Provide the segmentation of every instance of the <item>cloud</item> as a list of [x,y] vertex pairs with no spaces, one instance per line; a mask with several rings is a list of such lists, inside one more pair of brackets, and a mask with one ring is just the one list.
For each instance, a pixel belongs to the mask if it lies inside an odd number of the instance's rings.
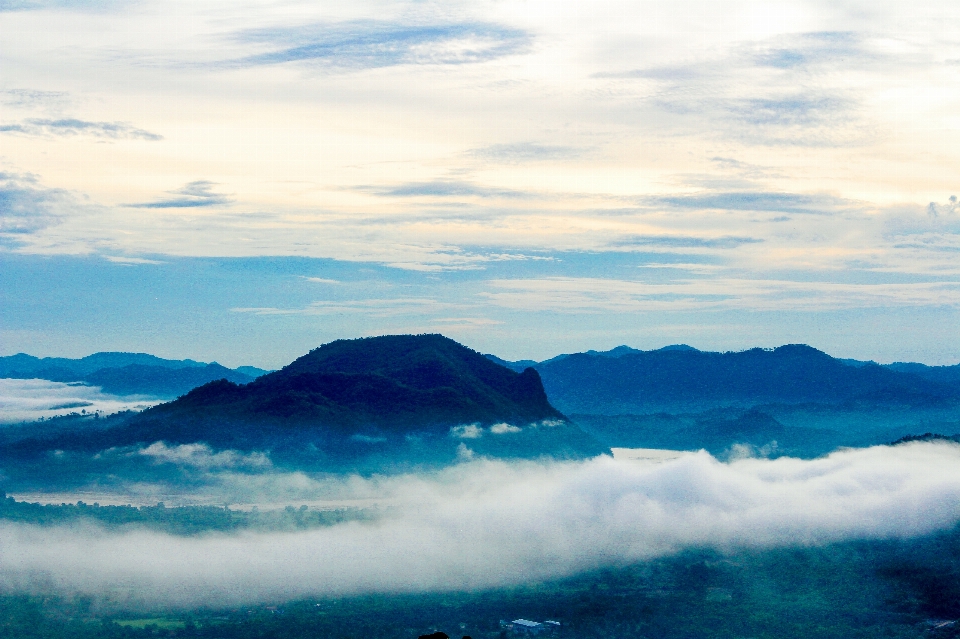
[[129,207],[151,209],[184,208],[192,208],[209,207],[227,204],[233,201],[225,195],[213,192],[213,188],[218,184],[208,181],[201,180],[187,183],[182,188],[168,192],[179,197],[150,202],[125,204]]
[[955,219],[960,209],[957,197],[952,195],[948,199],[946,203],[939,204],[935,202],[931,202],[928,204],[927,211],[928,215],[933,218],[939,218],[942,216],[951,216]]
[[69,96],[68,92],[52,91],[47,91],[24,89],[9,89],[0,91],[0,100],[4,105],[21,108],[30,108],[56,106],[61,106],[68,102]]
[[951,245],[956,241],[956,236],[960,235],[960,206],[956,196],[951,195],[942,202],[931,202],[924,208],[916,206],[892,207],[884,211],[884,224],[886,236],[896,240],[908,237],[920,242],[927,248],[935,250],[938,246]]
[[483,62],[526,51],[531,38],[525,31],[489,23],[469,23],[430,25],[408,25],[371,20],[340,23],[258,29],[241,32],[234,37],[242,44],[267,48],[271,50],[234,60],[232,64],[241,66],[268,65],[292,62],[306,62],[331,68],[350,70],[377,68],[411,64],[452,65]]
[[234,469],[243,468],[266,469],[272,466],[269,458],[265,453],[255,452],[247,454],[232,450],[225,450],[214,452],[207,444],[189,444],[174,446],[169,446],[162,442],[156,442],[147,447],[139,450],[135,454],[150,458],[157,463],[169,463],[181,466],[188,466],[204,470],[219,469]]
[[611,242],[611,246],[625,247],[630,246],[678,248],[735,248],[742,245],[762,242],[763,240],[757,238],[730,236],[726,236],[715,238],[708,238],[688,236],[673,236],[665,235],[649,236],[639,235],[623,237]]
[[42,187],[34,176],[0,172],[0,244],[18,245],[23,242],[24,236],[36,233],[48,227],[59,223],[65,214],[82,206],[71,193],[60,189],[51,189]]
[[[864,92],[854,90],[849,81],[855,72],[871,77],[883,55],[871,51],[861,35],[844,32],[812,32],[799,34],[785,34],[757,41],[741,41],[721,54],[683,63],[598,73],[593,77],[621,83],[634,82],[644,85],[643,102],[655,110],[681,117],[681,126],[702,135],[721,135],[751,145],[782,146],[823,146],[862,145],[876,136],[876,132],[861,121]],[[891,64],[902,64],[899,60],[889,59]]]
[[453,427],[450,430],[452,436],[462,439],[477,439],[483,436],[483,428],[476,424],[470,424],[468,425],[461,425]]
[[439,180],[426,182],[413,182],[391,187],[379,188],[361,187],[357,189],[382,196],[405,197],[469,197],[492,198],[515,198],[528,197],[527,193],[509,189],[502,189],[483,186],[468,182]]
[[745,51],[748,60],[761,67],[772,67],[778,69],[792,69],[828,65],[839,65],[851,59],[858,60],[874,57],[863,49],[862,36],[854,32],[842,31],[830,31],[828,32],[812,32],[781,36],[767,43],[756,51]]
[[124,410],[141,410],[158,402],[155,401],[141,401],[102,393],[99,388],[76,384],[68,384],[36,379],[14,379],[0,378],[0,423],[12,423],[34,421],[42,417],[46,418],[80,412],[109,414]]
[[143,258],[120,256],[114,256],[107,255],[103,256],[107,261],[118,264],[127,265],[159,265],[164,264],[167,262]]
[[164,137],[122,122],[93,122],[69,118],[67,119],[27,119],[15,124],[0,125],[0,132],[39,136],[50,135],[64,136],[85,135],[108,139],[140,139],[152,141],[162,140]]
[[522,142],[510,144],[497,144],[475,149],[468,152],[470,156],[485,160],[490,160],[507,164],[516,164],[528,162],[565,160],[578,157],[583,154],[583,150],[573,146],[544,145],[533,143]]
[[117,0],[0,0],[0,12],[15,11],[42,10],[61,10],[65,9],[86,10],[102,10],[119,4]]
[[744,549],[818,545],[853,539],[911,538],[951,528],[960,518],[960,446],[941,443],[919,443],[900,446],[840,451],[816,460],[746,458],[723,463],[702,452],[653,464],[605,457],[574,463],[469,461],[432,474],[340,479],[335,482],[343,497],[374,498],[387,507],[376,521],[352,522],[304,532],[220,534],[182,537],[136,530],[113,532],[81,527],[38,527],[7,522],[0,525],[0,583],[7,589],[78,592],[94,595],[127,593],[132,600],[171,606],[224,605],[316,595],[478,589],[536,582],[601,567],[647,560],[698,546],[731,553]]
[[516,433],[521,431],[522,429],[516,426],[510,424],[504,423],[499,423],[491,426],[489,431],[493,434],[501,435],[502,434]]
[[737,309],[759,311],[819,311],[856,308],[938,306],[960,307],[960,282],[950,281],[869,284],[823,281],[806,281],[767,279],[740,279],[717,276],[704,278],[674,279],[664,282],[566,277],[488,280],[488,284],[492,289],[479,294],[494,304],[508,308],[548,310],[561,313],[639,312]]
[[802,126],[807,127],[827,122],[835,118],[837,114],[847,110],[853,105],[852,100],[834,95],[799,94],[776,98],[760,98],[730,101],[726,106],[729,111],[729,117],[737,119],[748,125],[757,126],[771,126],[787,127]]
[[821,194],[804,194],[758,191],[743,191],[741,192],[713,192],[671,196],[658,196],[643,198],[643,203],[654,206],[667,206],[673,208],[742,211],[775,212],[822,215],[850,209],[854,207],[854,202],[833,196]]
[[432,312],[459,306],[458,304],[445,303],[431,298],[372,298],[359,300],[327,300],[314,302],[303,308],[239,307],[229,309],[233,312],[260,315],[326,315],[350,313],[381,317]]

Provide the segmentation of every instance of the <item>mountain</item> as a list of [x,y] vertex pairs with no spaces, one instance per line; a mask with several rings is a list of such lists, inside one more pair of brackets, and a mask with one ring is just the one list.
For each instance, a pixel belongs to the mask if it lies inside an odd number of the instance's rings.
[[271,370],[263,369],[258,367],[250,366],[240,366],[232,370],[234,370],[255,379],[256,378],[266,374],[272,372]]
[[895,363],[884,365],[885,368],[899,372],[912,374],[931,381],[943,384],[960,385],[960,364],[949,366],[929,366],[918,363],[895,362]]
[[0,377],[27,379],[43,379],[51,381],[70,383],[77,382],[101,387],[104,392],[119,395],[143,395],[163,399],[172,399],[188,392],[194,388],[214,380],[225,379],[238,384],[247,383],[270,371],[248,366],[231,369],[222,366],[216,362],[208,364],[191,360],[169,360],[142,353],[101,352],[80,359],[58,358],[37,358],[23,353],[6,357],[0,357]]
[[[540,362],[529,360],[508,361],[491,354],[487,354],[484,356],[501,365],[512,369],[519,372],[529,367],[535,368],[555,362],[571,356],[571,354],[561,354]],[[589,350],[582,354],[602,357],[617,358],[629,354],[642,353],[643,351],[624,345],[621,345],[606,351]],[[677,344],[663,347],[657,351],[682,350],[697,350],[690,346],[685,344]]]
[[101,450],[119,446],[146,445],[161,440],[171,445],[204,442],[216,448],[271,451],[279,458],[330,466],[364,463],[371,466],[398,459],[437,461],[475,453],[514,457],[535,457],[546,454],[563,457],[584,457],[600,453],[606,449],[564,417],[548,401],[538,373],[530,367],[520,374],[493,362],[482,355],[440,335],[399,335],[332,342],[310,352],[283,368],[243,385],[220,379],[201,386],[174,401],[148,409],[119,426],[62,436],[55,441],[30,443],[27,447],[66,450]]
[[[143,353],[109,352],[101,352],[77,359],[53,357],[39,358],[22,353],[11,356],[0,357],[0,377],[50,379],[41,375],[47,371],[60,371],[61,376],[66,373],[80,377],[105,368],[118,368],[133,365],[172,368],[202,367],[206,364],[192,360],[170,360]],[[78,381],[76,378],[65,381]]]
[[244,384],[253,381],[254,377],[235,370],[231,370],[216,363],[203,366],[179,368],[170,368],[162,366],[132,365],[114,368],[102,368],[77,380],[93,386],[99,386],[104,392],[117,395],[147,395],[173,398],[187,393],[192,389],[216,380],[225,379],[236,384]]
[[811,403],[834,404],[857,402],[867,405],[933,405],[960,400],[960,386],[927,379],[919,375],[876,365],[851,366],[807,345],[787,345],[771,350],[757,348],[740,352],[705,352],[687,347],[628,352],[616,357],[599,354],[579,353],[542,362],[536,366],[551,402],[567,414],[650,414],[659,412],[700,411],[723,406],[748,406],[764,403]]

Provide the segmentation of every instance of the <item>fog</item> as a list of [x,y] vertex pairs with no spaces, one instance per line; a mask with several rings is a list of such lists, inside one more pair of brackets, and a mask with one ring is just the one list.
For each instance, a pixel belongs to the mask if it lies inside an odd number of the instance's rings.
[[475,589],[523,583],[573,574],[579,571],[664,556],[691,547],[709,547],[724,552],[791,545],[814,545],[843,540],[918,536],[954,526],[960,518],[960,445],[936,442],[840,451],[816,460],[744,458],[722,463],[703,452],[659,463],[624,461],[603,457],[584,462],[503,462],[477,459],[437,472],[389,477],[332,479],[323,486],[332,497],[381,499],[384,505],[381,518],[295,533],[248,533],[179,537],[139,530],[109,532],[92,527],[43,528],[11,523],[0,524],[0,582],[4,588],[87,593],[112,601],[127,599],[172,606],[221,605],[351,593]]
[[121,397],[102,393],[100,388],[74,383],[63,383],[37,379],[20,379],[0,378],[0,424],[34,421],[42,417],[46,418],[80,412],[109,414],[128,409],[141,410],[160,402],[136,397]]

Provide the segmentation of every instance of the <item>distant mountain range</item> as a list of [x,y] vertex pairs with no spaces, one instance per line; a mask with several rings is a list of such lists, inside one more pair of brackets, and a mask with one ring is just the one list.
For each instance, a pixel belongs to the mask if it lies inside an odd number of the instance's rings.
[[517,373],[441,335],[406,335],[335,341],[308,353],[282,369],[241,385],[224,379],[204,384],[174,401],[154,407],[109,427],[59,433],[43,440],[28,439],[12,445],[19,451],[72,450],[89,452],[163,441],[169,445],[205,443],[219,449],[270,450],[275,459],[326,468],[379,468],[400,462],[448,462],[464,455],[481,454],[502,457],[590,457],[607,449],[550,405],[537,372],[533,368]]
[[163,399],[170,399],[186,393],[196,387],[215,380],[224,379],[240,384],[247,383],[270,371],[249,366],[229,369],[215,362],[209,364],[192,360],[170,360],[143,353],[101,352],[78,359],[62,358],[37,358],[23,353],[0,358],[0,378],[41,379],[58,382],[78,382],[101,387],[104,392],[117,395],[142,395]]
[[617,447],[704,448],[722,456],[738,443],[769,454],[816,456],[843,446],[867,446],[929,432],[952,435],[960,432],[960,366],[935,367],[903,363],[886,365],[834,358],[805,344],[734,352],[706,352],[681,344],[647,352],[623,346],[611,350],[561,355],[542,362],[511,362],[478,353],[440,335],[407,335],[336,341],[317,348],[277,372],[227,368],[188,360],[164,360],[145,354],[101,353],[78,360],[17,356],[0,358],[0,375],[84,382],[118,394],[150,394],[180,398],[137,414],[118,415],[107,419],[76,416],[76,423],[51,422],[0,432],[2,456],[36,456],[36,474],[47,473],[50,450],[77,451],[81,454],[165,442],[169,445],[205,443],[216,449],[268,450],[277,461],[301,468],[375,470],[413,464],[443,464],[463,456],[583,458]]
[[685,345],[677,345],[651,351],[642,351],[623,346],[606,352],[591,352],[559,356],[539,363],[495,361],[515,369],[530,365],[540,373],[546,392],[552,403],[567,414],[583,413],[604,415],[697,412],[720,407],[748,407],[759,404],[780,403],[858,404],[876,406],[905,405],[934,405],[960,400],[960,365],[939,367],[899,363],[882,366],[875,363],[836,359],[807,345],[788,345],[773,349],[754,349],[738,352],[704,352]]
[[496,361],[515,369],[530,365],[540,373],[549,401],[606,446],[697,450],[702,448],[721,456],[737,449],[773,455],[818,456],[842,446],[870,446],[928,432],[952,435],[960,432],[960,365],[935,367],[902,363],[888,364],[837,359],[806,345],[788,345],[773,349],[755,349],[739,352],[703,352],[683,344],[644,352],[624,346],[608,351],[561,355],[539,363]]

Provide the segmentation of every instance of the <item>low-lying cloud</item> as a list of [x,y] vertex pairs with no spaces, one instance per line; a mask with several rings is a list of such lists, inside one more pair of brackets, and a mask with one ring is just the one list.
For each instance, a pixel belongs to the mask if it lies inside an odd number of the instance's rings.
[[46,418],[74,413],[100,413],[109,414],[128,409],[139,410],[157,403],[157,401],[143,401],[136,398],[125,398],[102,393],[99,388],[78,384],[69,384],[37,379],[16,379],[0,378],[0,424],[34,421],[42,417]]
[[206,444],[198,443],[170,446],[161,441],[157,441],[145,448],[138,450],[136,454],[147,457],[158,463],[170,463],[203,469],[238,468],[264,469],[270,467],[271,463],[268,456],[261,452],[254,452],[247,454],[232,450],[224,450],[215,452]]
[[331,479],[329,487],[352,499],[376,497],[384,503],[383,516],[373,521],[352,522],[306,532],[178,537],[139,530],[108,533],[96,528],[46,528],[10,523],[0,524],[0,583],[5,589],[57,590],[115,597],[119,593],[165,605],[223,604],[354,593],[478,589],[559,577],[594,568],[645,560],[693,547],[708,547],[724,552],[742,549],[821,544],[850,539],[915,537],[954,526],[960,518],[960,446],[943,443],[918,443],[901,446],[839,451],[820,459],[741,459],[724,464],[703,452],[656,464],[599,458],[577,463],[472,461],[435,473],[389,477]]

